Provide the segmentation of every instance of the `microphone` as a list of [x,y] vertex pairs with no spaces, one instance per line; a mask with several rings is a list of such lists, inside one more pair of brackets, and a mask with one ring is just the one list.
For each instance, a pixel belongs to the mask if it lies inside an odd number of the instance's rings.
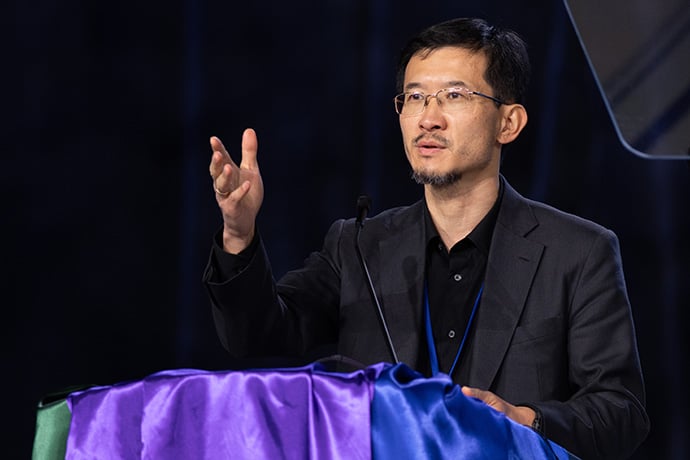
[[357,223],[357,237],[359,234],[359,232],[363,226],[363,222],[367,215],[371,206],[371,200],[369,196],[365,195],[359,195],[357,202],[356,225]]
[[359,244],[359,239],[361,231],[364,225],[364,221],[371,206],[371,199],[366,195],[360,195],[357,201],[357,210],[355,223],[356,227],[355,240],[355,247],[361,266],[366,278],[369,291],[375,305],[377,313],[388,347],[393,359],[394,365],[399,363],[398,357],[391,339],[388,327],[372,281],[370,275],[367,265]]

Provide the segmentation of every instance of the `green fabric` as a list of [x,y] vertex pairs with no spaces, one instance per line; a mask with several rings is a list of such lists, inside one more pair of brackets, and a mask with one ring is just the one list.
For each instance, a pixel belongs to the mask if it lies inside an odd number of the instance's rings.
[[72,392],[85,389],[94,385],[80,385],[48,395],[40,401],[37,408],[36,427],[32,456],[32,460],[62,460],[65,458],[66,446],[71,420],[71,413],[67,404],[67,396]]
[[65,458],[66,446],[67,438],[71,419],[71,415],[65,398],[45,405],[40,404],[37,411],[36,428],[32,457],[33,460],[56,460]]

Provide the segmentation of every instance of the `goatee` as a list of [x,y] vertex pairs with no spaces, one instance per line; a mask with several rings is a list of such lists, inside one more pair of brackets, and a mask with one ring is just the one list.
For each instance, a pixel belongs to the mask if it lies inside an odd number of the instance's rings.
[[443,174],[430,174],[420,171],[411,171],[411,177],[417,184],[424,185],[430,185],[438,187],[446,187],[456,183],[460,180],[460,174],[456,172],[451,172]]

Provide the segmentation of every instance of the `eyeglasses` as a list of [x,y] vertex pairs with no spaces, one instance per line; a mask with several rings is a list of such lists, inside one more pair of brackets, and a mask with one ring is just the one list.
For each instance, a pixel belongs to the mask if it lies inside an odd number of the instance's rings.
[[466,108],[473,95],[476,95],[491,100],[500,105],[506,104],[504,101],[477,91],[472,91],[464,87],[454,87],[442,89],[433,94],[428,95],[417,91],[405,92],[395,96],[394,100],[396,112],[400,115],[407,116],[416,115],[422,113],[428,105],[431,98],[436,98],[437,102],[442,110],[448,113],[459,112]]

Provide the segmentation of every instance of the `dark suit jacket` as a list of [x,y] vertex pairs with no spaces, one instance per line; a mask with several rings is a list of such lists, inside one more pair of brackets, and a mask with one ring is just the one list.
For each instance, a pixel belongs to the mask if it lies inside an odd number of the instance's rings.
[[[504,181],[505,189],[490,248],[484,291],[462,365],[469,366],[469,381],[459,383],[492,391],[511,403],[529,405],[543,412],[545,435],[583,458],[624,457],[630,455],[646,436],[650,426],[644,407],[644,390],[631,312],[623,275],[618,242],[614,233],[593,223],[520,196]],[[225,347],[235,356],[252,355],[300,354],[329,343],[337,343],[338,353],[366,364],[391,360],[354,246],[355,226],[352,219],[335,221],[328,232],[321,252],[311,254],[301,269],[287,273],[276,285],[261,243],[248,265],[228,280],[217,279],[219,248],[214,249],[205,276],[218,332]],[[420,353],[426,353],[422,308],[425,256],[423,201],[410,206],[388,210],[366,221],[360,240],[399,359],[414,368]]]

